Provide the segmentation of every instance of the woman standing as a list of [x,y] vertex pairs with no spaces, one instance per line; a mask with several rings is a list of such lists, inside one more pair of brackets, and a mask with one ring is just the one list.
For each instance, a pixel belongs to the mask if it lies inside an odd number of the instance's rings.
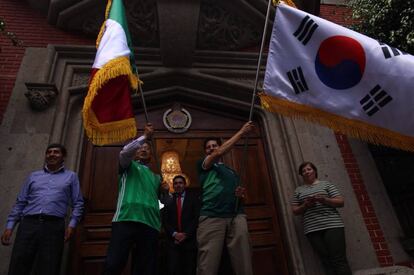
[[315,251],[319,256],[323,265],[326,275],[352,275],[346,256],[346,250],[344,228],[343,222],[336,208],[344,207],[344,200],[336,187],[332,183],[325,181],[319,181],[317,178],[317,169],[313,163],[309,162],[304,162],[299,167],[299,175],[301,175],[305,184],[296,188],[292,204],[292,208],[294,215],[303,215],[304,232]]

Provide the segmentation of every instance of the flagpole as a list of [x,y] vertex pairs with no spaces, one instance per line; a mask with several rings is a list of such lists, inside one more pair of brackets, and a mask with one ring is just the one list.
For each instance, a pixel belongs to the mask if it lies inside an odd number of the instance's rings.
[[[142,88],[141,83],[140,84],[138,80],[138,92],[140,93],[143,106],[144,112],[146,123],[150,122],[149,121],[148,113],[147,110],[146,103],[143,92]],[[137,77],[137,79],[139,79],[138,77],[138,73],[136,73]]]
[[267,32],[268,23],[270,15],[270,9],[272,1],[273,0],[269,0],[266,15],[263,33],[259,54],[256,72],[255,80],[254,85],[254,89],[252,95],[251,103],[250,108],[249,117],[248,121],[252,120],[254,105],[255,100],[257,92],[258,81],[262,58],[264,46],[266,38]]
[[[263,32],[260,49],[258,58],[254,87],[252,94],[248,121],[251,121],[253,116],[254,107],[257,91],[258,82],[260,70],[262,59],[263,51],[266,38],[267,32],[268,23],[270,15],[270,11],[272,0],[268,0],[268,4]],[[248,135],[247,137],[246,135],[243,149],[243,153],[241,169],[240,171],[243,173],[247,164],[247,159],[248,139]],[[236,197],[235,214],[237,214],[238,209],[240,205],[240,201],[239,197]],[[241,187],[241,174],[237,185]]]
[[[138,77],[138,72],[136,72],[136,76],[138,80],[138,92],[140,93],[143,106],[146,123],[147,125],[149,122],[149,118],[146,103],[141,84]],[[161,167],[159,162],[158,159],[153,141],[152,142],[152,138],[149,142],[151,146],[151,151],[155,161],[156,167],[160,172],[161,174]]]

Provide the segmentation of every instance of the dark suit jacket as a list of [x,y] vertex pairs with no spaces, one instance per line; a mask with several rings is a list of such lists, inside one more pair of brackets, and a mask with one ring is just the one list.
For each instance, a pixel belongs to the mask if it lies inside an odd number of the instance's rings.
[[[182,231],[187,234],[187,239],[183,241],[180,245],[186,248],[196,248],[196,232],[198,223],[199,213],[199,207],[200,205],[198,196],[186,190],[184,201],[182,206],[181,219]],[[162,209],[163,223],[167,239],[170,245],[174,245],[174,239],[171,235],[175,232],[178,232],[177,225],[177,216],[176,197],[174,196],[168,200],[164,208]]]

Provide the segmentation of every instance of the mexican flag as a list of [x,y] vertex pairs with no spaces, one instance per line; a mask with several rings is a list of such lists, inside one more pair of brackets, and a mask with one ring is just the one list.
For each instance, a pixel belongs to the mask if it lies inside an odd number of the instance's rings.
[[130,37],[128,29],[124,6],[121,0],[108,0],[104,22],[96,42],[97,47],[97,51],[90,78],[88,93],[85,99],[83,109],[83,122],[86,133],[91,142],[96,145],[102,145],[119,142],[131,138],[135,137],[137,130],[130,97],[131,89],[137,89],[139,82],[137,77]]

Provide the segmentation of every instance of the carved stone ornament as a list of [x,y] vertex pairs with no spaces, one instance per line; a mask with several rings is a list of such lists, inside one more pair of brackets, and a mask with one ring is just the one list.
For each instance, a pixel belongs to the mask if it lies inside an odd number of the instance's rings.
[[260,30],[245,18],[240,15],[234,10],[227,10],[220,5],[222,1],[214,0],[204,0],[201,5],[199,30],[198,37],[198,46],[200,49],[219,50],[236,50],[254,46],[260,43],[261,35]]
[[[138,1],[134,0],[124,0],[125,10],[132,41],[132,45],[142,47],[160,47],[159,36],[159,29],[158,22],[157,5],[155,0],[142,0]],[[91,38],[96,39],[104,20],[106,1],[95,1],[96,4],[87,9],[81,7],[81,5],[69,7],[67,13],[71,13],[74,15],[61,20],[61,28],[75,32],[81,32]]]
[[72,80],[71,86],[77,86],[88,85],[91,74],[89,73],[75,73]]
[[36,111],[42,111],[48,108],[57,96],[58,92],[57,88],[56,88],[55,84],[43,83],[25,83],[27,90],[25,95],[29,102],[32,109]]
[[163,122],[165,126],[170,132],[177,133],[183,133],[187,131],[191,125],[192,121],[191,115],[190,114],[186,109],[182,108],[178,105],[176,105],[166,111],[163,116]]
[[126,14],[128,19],[130,32],[132,37],[132,43],[137,46],[144,47],[160,47],[159,35],[160,36],[159,32],[158,17],[157,8],[157,4],[155,0],[142,0],[138,1],[134,0],[125,1],[126,10]]

